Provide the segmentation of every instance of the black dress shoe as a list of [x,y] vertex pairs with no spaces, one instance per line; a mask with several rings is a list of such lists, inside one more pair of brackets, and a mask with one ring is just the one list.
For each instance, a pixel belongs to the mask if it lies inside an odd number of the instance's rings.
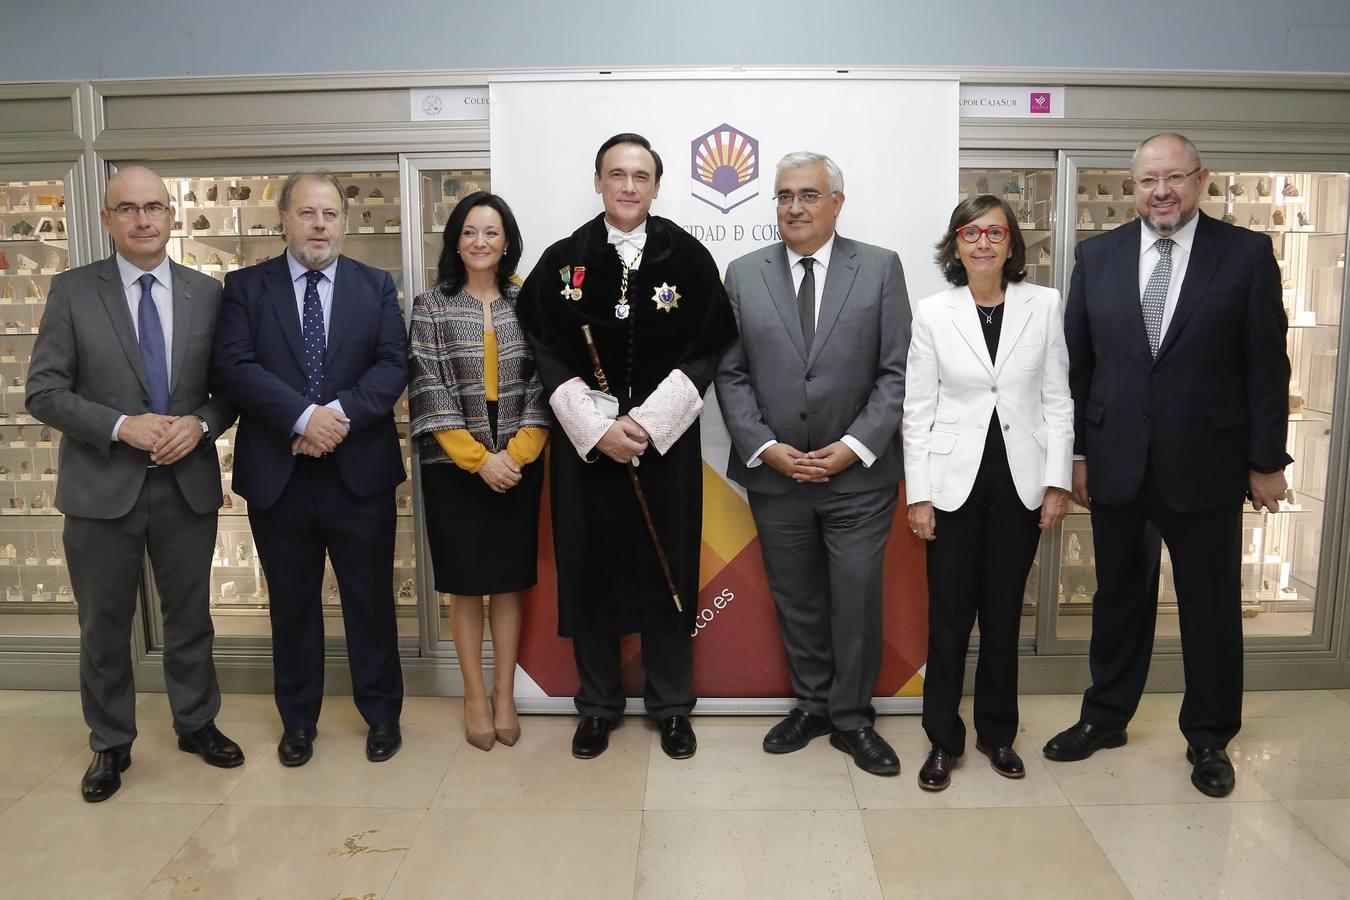
[[100,802],[109,798],[121,787],[120,773],[128,769],[131,763],[130,745],[102,751],[95,751],[91,762],[82,779],[81,792],[84,800],[93,803]]
[[772,727],[763,740],[763,748],[765,752],[776,754],[790,753],[804,748],[812,738],[829,734],[831,727],[828,718],[806,712],[800,708],[794,708],[788,716]]
[[609,733],[614,724],[611,720],[596,716],[584,716],[578,724],[572,742],[572,755],[579,759],[591,759],[599,756],[607,749]]
[[1192,784],[1201,792],[1211,797],[1220,798],[1225,797],[1233,791],[1235,786],[1235,771],[1225,750],[1220,748],[1198,748],[1187,746],[1187,759],[1193,766],[1191,778]]
[[851,755],[858,767],[871,774],[882,776],[897,776],[900,772],[900,763],[894,750],[870,725],[851,731],[833,731],[830,736],[830,742],[833,747]]
[[1120,747],[1127,743],[1127,732],[1123,729],[1106,729],[1080,720],[1072,726],[1053,737],[1043,748],[1043,756],[1054,761],[1079,761],[1087,758],[1099,749],[1106,749]]
[[697,746],[697,741],[688,717],[677,715],[662,720],[659,725],[661,746],[666,755],[674,759],[685,759],[693,756]]
[[313,743],[317,736],[317,729],[314,725],[307,728],[285,730],[278,746],[278,754],[283,765],[289,767],[295,767],[304,766],[313,756]]
[[960,756],[955,756],[939,746],[933,745],[925,762],[918,774],[918,783],[921,788],[927,791],[936,792],[946,789],[950,783],[950,774]]
[[369,762],[381,762],[389,759],[398,752],[401,747],[401,733],[398,721],[370,726],[366,744],[366,755]]
[[197,753],[210,765],[222,768],[232,768],[241,765],[245,760],[243,752],[237,744],[221,733],[214,723],[209,723],[205,726],[192,734],[178,735],[178,746],[181,751]]
[[1019,779],[1025,777],[1026,772],[1022,759],[1010,746],[991,748],[981,742],[977,742],[975,749],[989,757],[993,770],[1004,777],[1012,779]]

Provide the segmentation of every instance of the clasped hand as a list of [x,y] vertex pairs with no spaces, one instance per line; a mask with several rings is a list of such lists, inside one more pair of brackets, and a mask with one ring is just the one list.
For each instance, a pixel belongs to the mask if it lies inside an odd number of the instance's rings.
[[504,493],[519,483],[522,477],[520,466],[510,456],[506,451],[499,451],[488,456],[485,462],[478,472],[483,481],[495,492]]
[[625,465],[647,449],[649,442],[646,430],[628,415],[622,415],[615,419],[609,428],[596,444],[596,448],[614,461]]
[[203,435],[200,424],[195,415],[171,416],[147,413],[128,417],[122,423],[117,436],[120,441],[151,454],[151,461],[158,465],[172,465],[196,448]]
[[317,406],[309,418],[304,434],[294,437],[291,450],[293,455],[302,454],[317,458],[336,449],[349,433],[350,419],[327,406]]
[[763,451],[760,458],[773,469],[797,482],[808,483],[827,483],[831,476],[838,474],[858,460],[857,454],[842,441],[836,441],[821,449],[803,453],[791,445],[781,442],[772,445]]

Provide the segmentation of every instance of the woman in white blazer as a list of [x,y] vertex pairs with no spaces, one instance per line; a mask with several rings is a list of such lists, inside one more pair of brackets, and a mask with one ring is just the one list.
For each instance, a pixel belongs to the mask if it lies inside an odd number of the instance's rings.
[[909,524],[914,534],[928,542],[929,636],[922,722],[933,747],[917,778],[922,789],[937,791],[948,787],[951,770],[964,751],[965,727],[958,712],[969,637],[975,620],[980,624],[980,643],[974,702],[976,748],[987,755],[998,774],[1020,779],[1026,770],[1012,746],[1017,730],[1017,646],[1023,591],[1042,530],[1057,526],[1067,510],[1072,466],[1073,416],[1060,296],[1055,290],[1025,283],[1025,243],[1010,206],[995,196],[980,195],[961,202],[954,211],[935,258],[953,288],[921,300],[914,312],[902,425]]

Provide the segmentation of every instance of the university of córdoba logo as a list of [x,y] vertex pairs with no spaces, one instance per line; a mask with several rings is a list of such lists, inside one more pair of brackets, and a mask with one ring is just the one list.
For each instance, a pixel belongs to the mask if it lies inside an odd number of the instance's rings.
[[714,207],[724,214],[758,196],[759,156],[758,140],[730,125],[723,123],[691,141],[691,162],[692,196]]

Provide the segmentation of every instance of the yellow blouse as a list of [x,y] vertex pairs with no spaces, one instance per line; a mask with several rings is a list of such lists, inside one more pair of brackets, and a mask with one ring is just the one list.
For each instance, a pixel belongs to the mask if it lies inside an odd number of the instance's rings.
[[[474,438],[467,429],[445,429],[434,433],[436,440],[457,466],[471,473],[476,473],[482,468],[490,454],[488,448]],[[524,466],[538,458],[547,442],[548,430],[543,428],[527,428],[519,429],[508,442],[506,451],[518,465]],[[498,345],[495,331],[484,331],[484,383],[485,399],[490,402],[498,400]]]

